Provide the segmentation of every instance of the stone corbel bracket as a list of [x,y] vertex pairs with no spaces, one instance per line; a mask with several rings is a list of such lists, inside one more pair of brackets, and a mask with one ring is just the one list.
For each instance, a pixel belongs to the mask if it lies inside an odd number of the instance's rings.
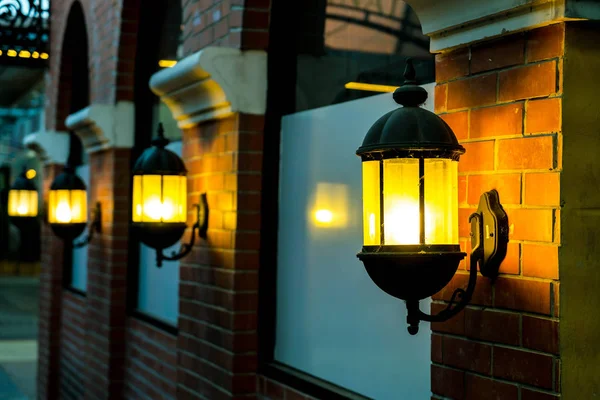
[[102,104],[93,104],[68,116],[65,122],[67,128],[74,131],[80,138],[84,147],[88,153],[91,153],[111,148],[129,148],[133,147],[134,141],[134,103],[126,101],[121,101],[114,105]]
[[430,52],[435,53],[451,49],[456,47],[539,27],[564,21],[575,20],[595,20],[600,19],[600,3],[596,0],[406,0],[416,13],[420,21],[423,33],[431,38],[430,45]]
[[259,115],[264,115],[266,108],[267,76],[267,54],[263,51],[243,51],[231,48],[208,47],[179,61],[175,66],[156,72],[150,79],[150,87],[169,108],[180,128],[187,128],[206,120],[222,118],[236,112]]
[[66,132],[54,131],[41,131],[29,134],[24,137],[23,142],[24,147],[35,151],[44,164],[55,164],[64,165],[67,160],[69,148],[69,137]]

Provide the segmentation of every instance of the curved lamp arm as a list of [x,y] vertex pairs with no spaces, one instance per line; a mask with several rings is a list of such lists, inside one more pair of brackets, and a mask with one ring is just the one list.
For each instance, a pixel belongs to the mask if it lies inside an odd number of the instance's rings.
[[415,335],[418,331],[418,321],[437,322],[444,322],[456,315],[470,303],[476,286],[478,270],[485,276],[493,280],[496,278],[500,264],[506,255],[506,248],[508,240],[508,221],[507,216],[499,202],[497,191],[493,190],[482,194],[477,212],[470,215],[472,251],[470,257],[470,271],[468,284],[466,289],[459,288],[454,291],[446,308],[435,315],[426,314],[419,309],[419,302],[415,300],[406,301],[408,330],[411,335]]
[[94,236],[94,232],[101,233],[101,207],[100,202],[96,202],[96,206],[92,212],[92,220],[90,223],[87,237],[79,241],[73,243],[73,248],[80,248],[85,246],[90,243]]
[[198,236],[203,239],[207,239],[208,215],[208,207],[206,193],[203,193],[200,198],[201,204],[194,204],[196,211],[196,221],[192,227],[190,242],[182,245],[178,253],[173,251],[170,256],[165,255],[161,249],[156,249],[156,257],[157,267],[161,267],[163,260],[170,261],[175,261],[181,259],[191,252],[196,238],[196,231],[198,232]]

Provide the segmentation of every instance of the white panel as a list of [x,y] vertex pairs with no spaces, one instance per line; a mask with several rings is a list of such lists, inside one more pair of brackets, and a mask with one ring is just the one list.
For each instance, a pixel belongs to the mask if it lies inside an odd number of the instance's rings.
[[[138,310],[144,313],[176,326],[178,322],[179,261],[164,261],[160,269],[156,265],[156,250],[140,243],[139,271]],[[181,157],[182,145],[181,141],[168,143],[170,144],[165,147]],[[181,244],[177,243],[169,248],[164,249],[165,254],[170,255],[173,251],[179,252]]]
[[[88,261],[88,245],[82,247],[73,249],[72,258],[72,277],[71,286],[85,292],[87,289]],[[76,167],[76,173],[83,181],[86,185],[88,198],[88,220],[91,218],[94,205],[90,203],[90,173],[89,164]],[[73,241],[76,242],[83,240],[88,236],[88,227],[86,227],[83,233]]]
[[[421,323],[419,335],[410,336],[407,332],[405,303],[382,292],[371,280],[356,255],[362,248],[361,160],[355,153],[371,125],[385,113],[397,107],[390,93],[303,112],[284,117],[282,122],[277,291],[277,321],[275,355],[276,360],[343,387],[378,400],[423,399],[430,397],[430,329],[428,323]],[[424,85],[430,96],[425,108],[433,110],[433,84]],[[428,311],[430,302],[429,298],[421,303],[421,309]],[[315,220],[316,210],[321,221]]]

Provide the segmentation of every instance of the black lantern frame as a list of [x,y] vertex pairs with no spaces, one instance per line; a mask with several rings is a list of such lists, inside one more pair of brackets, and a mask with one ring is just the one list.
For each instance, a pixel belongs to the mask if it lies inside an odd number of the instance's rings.
[[[194,204],[196,220],[192,227],[190,242],[182,245],[179,252],[173,252],[169,255],[164,255],[164,249],[174,244],[181,239],[187,227],[186,222],[165,222],[161,221],[143,222],[131,222],[133,234],[144,244],[156,250],[156,265],[161,268],[163,261],[175,261],[181,259],[191,252],[196,239],[196,235],[203,239],[207,239],[208,219],[209,210],[206,193],[201,193],[199,204]],[[137,160],[133,169],[133,176],[156,175],[161,176],[161,190],[164,183],[162,177],[167,176],[187,176],[187,170],[182,159],[175,153],[165,148],[170,142],[164,135],[163,123],[158,123],[158,137],[152,140],[152,146],[144,151]]]
[[[408,59],[404,76],[405,84],[394,92],[393,97],[396,102],[403,106],[384,115],[370,128],[361,146],[356,153],[364,161],[379,161],[380,245],[365,245],[357,256],[363,263],[367,272],[374,283],[387,293],[406,302],[408,314],[409,333],[417,334],[419,320],[434,322],[447,320],[463,309],[470,300],[475,287],[478,263],[482,274],[492,279],[496,277],[499,266],[505,256],[508,239],[508,219],[499,202],[498,194],[495,190],[482,195],[478,211],[470,216],[472,243],[471,274],[467,290],[456,289],[447,308],[438,314],[433,316],[420,312],[418,302],[436,293],[448,284],[456,272],[461,260],[467,255],[460,250],[460,244],[427,244],[425,240],[425,188],[427,184],[425,173],[425,159],[449,159],[457,162],[465,150],[459,143],[451,128],[437,115],[420,107],[427,98],[427,91],[416,84],[413,63]],[[385,221],[383,160],[396,158],[419,159],[419,245],[385,245]],[[484,239],[484,225],[486,234]]]

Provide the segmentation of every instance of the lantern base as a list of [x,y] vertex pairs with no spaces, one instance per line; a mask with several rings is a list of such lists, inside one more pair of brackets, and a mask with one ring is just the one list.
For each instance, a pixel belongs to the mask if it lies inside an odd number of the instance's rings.
[[65,224],[57,223],[50,223],[50,226],[55,235],[66,241],[72,241],[84,232],[87,224],[85,223],[63,223]]
[[10,223],[17,227],[20,231],[26,230],[33,229],[37,226],[38,222],[37,223],[38,218],[36,217],[27,217],[9,216],[9,219]]
[[423,299],[431,296],[439,291],[449,283],[458,268],[460,262],[467,254],[460,251],[460,245],[399,245],[395,246],[364,246],[362,252],[356,255],[362,261],[369,276],[380,289],[392,296],[406,301]]
[[187,227],[186,223],[172,223],[158,222],[154,223],[146,222],[134,222],[132,225],[134,235],[143,243],[148,246],[155,249],[160,250],[171,246],[179,241],[183,235]]

